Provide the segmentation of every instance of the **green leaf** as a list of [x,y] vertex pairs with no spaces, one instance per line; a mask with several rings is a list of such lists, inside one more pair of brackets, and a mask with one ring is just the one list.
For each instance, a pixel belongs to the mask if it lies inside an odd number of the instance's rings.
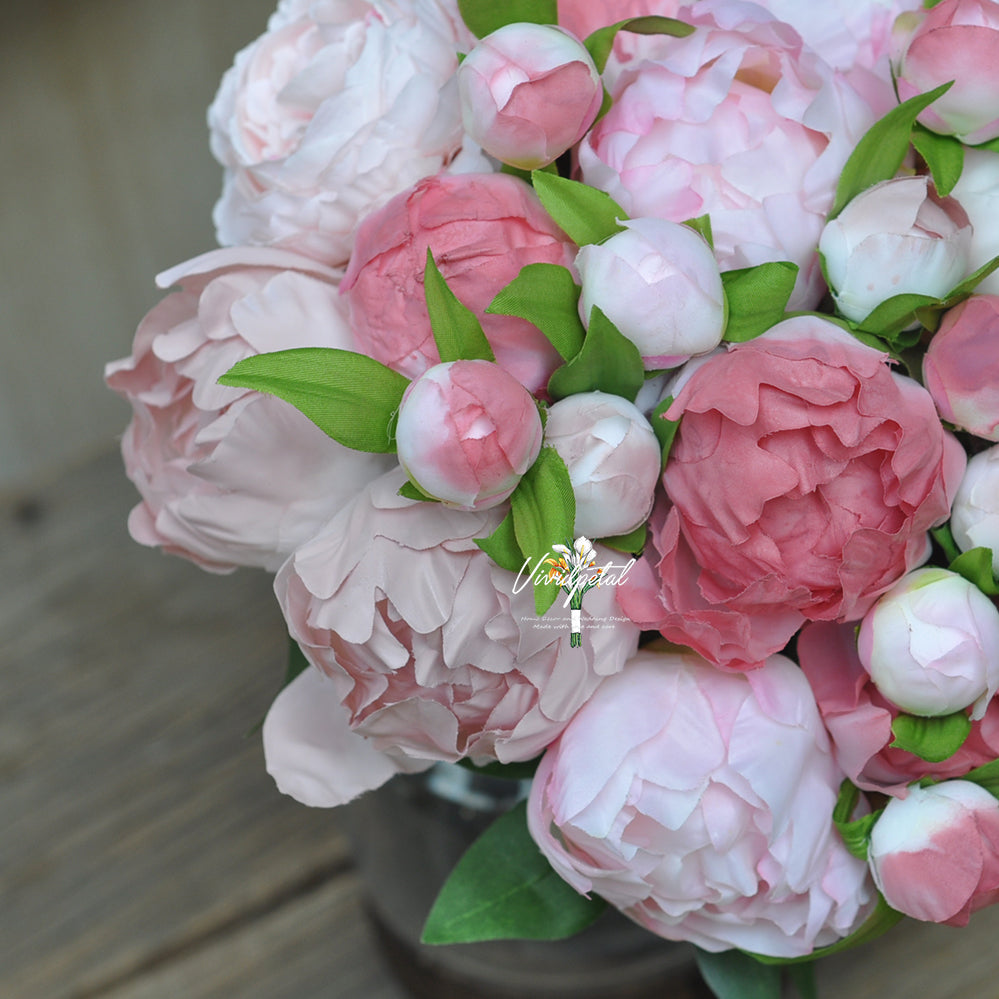
[[486,313],[519,317],[535,325],[549,340],[564,360],[569,360],[579,352],[586,333],[578,314],[578,303],[580,291],[568,269],[559,265],[541,262],[524,266],[515,279],[499,292],[487,308]]
[[847,848],[855,857],[867,861],[870,833],[883,808],[855,819],[851,817],[860,798],[860,790],[847,779],[842,782],[833,815],[833,822]]
[[786,261],[764,263],[753,267],[723,272],[721,276],[728,306],[728,319],[724,339],[731,342],[745,342],[760,335],[785,317],[786,306],[794,287],[798,271],[797,265]]
[[981,786],[990,792],[995,797],[999,798],[999,759],[973,769],[960,779],[971,781]]
[[999,587],[993,571],[993,553],[991,548],[985,547],[976,547],[956,556],[949,565],[950,570],[957,573],[979,588],[984,593],[989,596],[999,596]]
[[591,312],[588,331],[578,354],[552,374],[548,384],[548,392],[555,400],[583,392],[600,391],[621,396],[633,402],[644,382],[644,366],[638,349],[632,342],[622,335],[598,307],[594,307]]
[[618,32],[623,30],[633,33],[648,35],[669,35],[675,37],[686,37],[693,33],[695,28],[687,23],[668,17],[656,15],[650,15],[626,19],[599,29],[588,36],[583,42],[600,73],[604,72]]
[[955,137],[942,135],[932,131],[917,122],[912,129],[911,140],[916,150],[924,160],[930,170],[937,193],[942,197],[949,194],[960,178],[964,163],[964,145]]
[[410,480],[402,485],[397,492],[399,496],[410,499],[420,501],[439,502],[436,498],[431,496],[423,491],[417,484]]
[[643,523],[633,531],[626,535],[615,536],[599,539],[604,545],[617,551],[633,555],[640,553],[644,546],[647,536],[647,525]]
[[929,762],[943,762],[955,754],[964,743],[971,731],[971,722],[965,710],[943,716],[933,717],[921,717],[902,713],[896,716],[891,725],[892,732],[895,737],[889,746],[912,753]]
[[871,127],[861,139],[847,161],[841,174],[830,219],[835,218],[852,199],[863,191],[877,183],[895,176],[904,159],[909,147],[912,130],[918,115],[951,87],[952,83],[947,83],[925,94],[918,95],[896,106]]
[[711,223],[709,214],[686,220],[682,223],[700,234],[712,249],[714,248]]
[[665,414],[674,401],[673,396],[667,396],[656,406],[651,415],[650,422],[662,449],[662,463],[664,467],[680,424],[680,420],[670,420],[665,418]]
[[919,321],[918,310],[939,304],[940,300],[930,296],[913,293],[905,293],[889,298],[882,302],[862,320],[856,324],[859,329],[885,338],[890,341],[912,324]]
[[526,823],[526,802],[522,802],[496,820],[466,851],[443,886],[429,914],[423,930],[422,942],[428,944],[447,944],[502,939],[557,940],[574,935],[591,924],[605,908],[605,903],[579,894],[555,872],[531,838]]
[[458,0],[458,7],[464,23],[476,37],[482,38],[508,23],[523,22],[546,24],[557,24],[557,0],[472,0]]
[[[575,517],[575,498],[565,463],[554,448],[546,446],[541,449],[539,457],[523,477],[510,498],[514,530],[516,542],[533,569],[551,550],[552,545],[574,537]],[[534,588],[536,613],[540,616],[547,612],[557,598],[560,591],[558,586],[537,581]]]
[[495,356],[478,319],[472,311],[460,302],[448,286],[434,260],[431,250],[428,246],[424,278],[425,298],[435,342],[442,362],[477,359],[495,361]]
[[763,964],[742,951],[734,950],[711,953],[697,948],[695,952],[697,965],[702,977],[717,999],[780,999],[782,975],[780,968]]
[[999,255],[992,258],[976,270],[949,293],[941,303],[942,309],[950,308],[971,295],[979,283],[999,268]]
[[509,511],[497,528],[489,536],[475,540],[477,546],[489,556],[496,564],[510,572],[519,573],[523,567],[525,559],[516,538],[514,527],[512,511]]
[[533,171],[532,178],[534,188],[546,210],[558,226],[579,246],[591,243],[599,243],[624,228],[619,220],[627,220],[627,214],[607,194],[583,183],[540,171]]
[[937,528],[931,529],[929,533],[933,539],[939,546],[950,563],[957,559],[961,553],[955,541],[948,521]]
[[367,356],[335,348],[306,347],[252,356],[238,362],[218,380],[219,384],[250,389],[277,396],[293,405],[331,437],[347,447],[361,451],[387,453],[395,451],[394,424],[401,399],[410,381],[405,377]]

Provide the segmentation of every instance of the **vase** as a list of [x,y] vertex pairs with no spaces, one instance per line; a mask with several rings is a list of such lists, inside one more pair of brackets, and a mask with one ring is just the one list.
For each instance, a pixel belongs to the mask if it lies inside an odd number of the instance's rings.
[[563,941],[509,941],[431,946],[419,943],[423,924],[439,890],[462,853],[492,821],[526,795],[528,783],[482,775],[453,764],[437,764],[423,774],[399,776],[343,809],[368,913],[381,952],[398,980],[417,999],[642,999],[699,999],[710,996],[697,976],[692,947],[664,941],[609,908],[584,932]]

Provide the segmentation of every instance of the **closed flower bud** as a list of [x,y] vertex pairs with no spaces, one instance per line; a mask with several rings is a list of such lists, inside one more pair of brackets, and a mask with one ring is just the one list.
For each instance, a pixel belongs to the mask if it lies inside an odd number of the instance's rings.
[[965,473],[957,490],[952,507],[950,525],[955,542],[963,552],[978,547],[990,548],[993,553],[993,571],[999,576],[999,445],[972,456],[969,460]]

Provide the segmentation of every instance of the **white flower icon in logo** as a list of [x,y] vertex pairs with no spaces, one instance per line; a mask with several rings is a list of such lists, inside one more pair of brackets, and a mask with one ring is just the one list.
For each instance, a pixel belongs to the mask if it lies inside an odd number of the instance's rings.
[[570,544],[555,544],[551,547],[558,557],[548,556],[541,565],[549,567],[547,573],[547,583],[556,582],[568,595],[571,623],[570,647],[581,647],[581,611],[583,596],[590,589],[599,584],[603,568],[596,568],[596,552],[591,541],[585,537],[580,537]]

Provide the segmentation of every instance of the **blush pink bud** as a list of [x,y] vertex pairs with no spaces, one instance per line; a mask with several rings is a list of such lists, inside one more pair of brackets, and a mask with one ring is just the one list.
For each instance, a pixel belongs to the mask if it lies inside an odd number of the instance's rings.
[[918,293],[943,298],[969,273],[972,229],[963,208],[952,198],[940,198],[931,190],[926,176],[895,178],[872,186],[853,199],[836,218],[825,225],[819,244],[837,308],[848,320],[861,321],[885,300],[904,293]]
[[575,533],[600,538],[627,534],[639,526],[649,515],[661,466],[661,449],[652,427],[636,406],[622,397],[600,392],[574,394],[550,406],[545,429],[545,439],[565,461],[576,500]]
[[993,571],[999,575],[999,445],[970,457],[952,505],[950,525],[954,539],[961,551],[967,551],[977,547],[991,548],[993,555]]
[[456,75],[465,130],[486,152],[511,165],[528,171],[547,165],[579,141],[595,120],[603,99],[601,78],[586,48],[568,32],[552,25],[510,23],[482,39],[463,61]]
[[580,308],[584,322],[588,323],[592,307],[597,306],[638,349],[648,370],[677,366],[691,356],[712,351],[721,341],[726,320],[725,299],[718,265],[709,244],[690,227],[658,218],[641,218],[623,222],[625,229],[599,244],[583,245],[575,258],[582,285]]
[[490,508],[507,499],[540,452],[543,429],[534,399],[515,378],[493,363],[482,360],[460,360],[434,366],[408,386],[400,406],[396,435],[398,455],[402,467],[421,490],[450,506],[468,510]]
[[881,694],[904,711],[921,716],[943,716],[974,705],[972,718],[980,718],[999,686],[999,611],[985,594],[959,574],[940,568],[924,568],[908,573],[879,599],[862,621],[858,637],[858,650],[862,663]]
[[923,788],[912,785],[905,798],[892,798],[872,830],[868,860],[876,884],[892,907],[913,918],[959,926],[967,924],[970,913],[999,900],[999,801],[982,787],[969,781],[953,780]]
[[924,382],[944,420],[975,435],[994,442],[999,441],[999,295],[978,295],[968,299],[946,313],[924,356],[923,367]]

